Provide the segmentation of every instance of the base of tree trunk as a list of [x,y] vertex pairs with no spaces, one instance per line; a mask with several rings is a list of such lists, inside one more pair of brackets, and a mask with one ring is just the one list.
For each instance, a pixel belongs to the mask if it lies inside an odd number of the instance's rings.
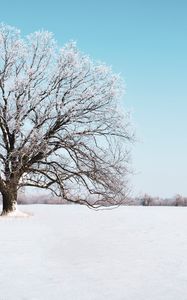
[[24,212],[19,211],[17,208],[15,210],[9,211],[2,211],[1,215],[0,216],[3,217],[25,217],[23,218],[27,217],[30,217],[31,215],[31,214]]
[[2,205],[3,203],[2,211],[1,215],[6,215],[13,214],[17,213],[17,194],[13,193],[7,191],[6,193],[2,194],[3,198],[2,196]]
[[1,216],[10,217],[27,217],[30,215],[27,213],[19,211],[17,204],[17,194],[15,193],[4,193],[3,195],[3,199],[2,199],[3,204]]

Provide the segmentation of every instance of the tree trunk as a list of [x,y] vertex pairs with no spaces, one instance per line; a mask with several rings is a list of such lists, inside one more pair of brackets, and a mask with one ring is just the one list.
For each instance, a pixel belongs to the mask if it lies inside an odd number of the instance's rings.
[[13,188],[15,189],[9,188],[11,189],[7,189],[7,191],[3,193],[2,192],[2,196],[3,206],[2,215],[5,215],[12,212],[16,211],[17,205],[17,189]]

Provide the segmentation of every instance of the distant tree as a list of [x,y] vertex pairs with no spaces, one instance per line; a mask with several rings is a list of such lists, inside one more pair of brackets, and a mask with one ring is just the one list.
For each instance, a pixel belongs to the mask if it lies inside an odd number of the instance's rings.
[[1,170],[0,179],[0,191],[3,201],[3,215],[16,210],[18,190],[26,186],[50,190],[57,196],[69,201],[95,207],[105,204],[120,204],[127,194],[128,153],[126,143],[132,140],[132,136],[127,115],[122,113],[118,103],[123,88],[119,76],[114,75],[109,67],[91,61],[89,57],[81,53],[72,42],[67,44],[62,48],[58,47],[51,33],[43,31],[34,33],[21,40],[19,30],[3,24],[0,27],[0,166]]
[[146,194],[144,194],[144,196],[142,198],[142,205],[145,206],[150,206],[152,202],[152,198],[153,199],[150,195]]
[[177,194],[174,198],[175,202],[175,206],[187,206],[187,198],[182,196],[179,194]]
[[183,206],[183,198],[180,194],[176,194],[174,198],[175,200],[175,206]]

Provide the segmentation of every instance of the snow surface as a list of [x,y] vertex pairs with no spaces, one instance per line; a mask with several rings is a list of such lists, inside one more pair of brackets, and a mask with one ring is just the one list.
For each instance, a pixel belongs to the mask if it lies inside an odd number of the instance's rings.
[[19,208],[34,215],[28,218],[0,218],[0,300],[46,300],[50,299],[57,300],[166,300],[187,299],[187,209],[180,207],[121,207],[115,210],[103,211],[92,211],[85,207],[75,206],[28,205]]

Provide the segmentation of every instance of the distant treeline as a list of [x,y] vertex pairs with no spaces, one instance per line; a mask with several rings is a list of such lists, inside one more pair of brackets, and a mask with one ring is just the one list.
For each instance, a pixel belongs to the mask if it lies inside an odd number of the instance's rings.
[[55,196],[49,195],[51,194],[44,195],[46,194],[34,194],[36,193],[28,195],[26,194],[22,194],[18,195],[18,204],[73,204],[65,200],[61,198]]
[[167,198],[153,197],[147,194],[143,194],[145,195],[129,199],[129,205],[149,206],[187,206],[187,197],[184,197],[178,194],[175,196],[171,198]]
[[[132,198],[124,199],[124,201],[120,204],[124,205],[133,206],[187,206],[187,197],[184,197],[180,195],[177,195],[172,198],[167,198],[153,197],[147,194],[144,194],[144,195]],[[72,204],[72,203],[57,197],[53,196],[49,195],[51,194],[46,195],[40,194],[20,194],[18,197],[18,204],[68,204]],[[104,203],[103,206],[105,206]]]

